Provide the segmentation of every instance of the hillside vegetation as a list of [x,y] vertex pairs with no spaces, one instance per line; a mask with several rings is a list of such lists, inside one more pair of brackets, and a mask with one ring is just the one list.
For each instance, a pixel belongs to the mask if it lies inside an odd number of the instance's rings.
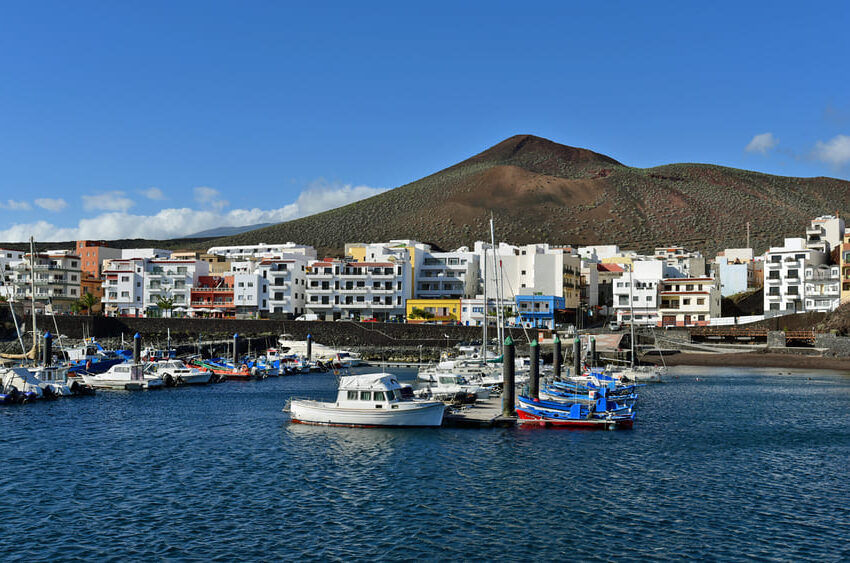
[[783,236],[802,236],[809,220],[818,215],[850,208],[850,182],[826,177],[810,178],[782,177],[706,164],[674,164],[645,169],[626,166],[609,157],[588,150],[564,146],[529,134],[510,138],[481,153],[451,167],[383,194],[323,213],[214,241],[217,245],[291,241],[310,244],[326,252],[339,252],[346,242],[384,241],[393,238],[411,238],[449,249],[489,238],[488,222],[491,211],[495,216],[498,239],[514,243],[593,244],[617,243],[622,247],[646,250],[658,245],[681,244],[711,253],[722,248],[745,246],[747,221],[751,223],[751,242],[758,252],[782,242]]

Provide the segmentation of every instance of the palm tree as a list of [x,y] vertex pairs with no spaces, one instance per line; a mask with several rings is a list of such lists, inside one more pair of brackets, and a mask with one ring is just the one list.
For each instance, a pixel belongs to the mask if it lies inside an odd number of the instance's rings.
[[99,301],[99,299],[89,292],[86,292],[79,300],[78,302],[81,310],[86,310],[89,315],[91,314],[93,307],[97,305]]
[[174,306],[174,300],[170,297],[160,296],[157,300],[156,304],[158,308],[164,311],[170,311]]

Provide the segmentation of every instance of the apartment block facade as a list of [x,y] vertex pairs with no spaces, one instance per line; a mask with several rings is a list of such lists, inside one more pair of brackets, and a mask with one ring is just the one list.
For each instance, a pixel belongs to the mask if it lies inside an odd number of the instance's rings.
[[405,317],[406,301],[411,295],[410,281],[411,273],[409,262],[350,262],[342,260],[324,260],[311,263],[307,269],[306,306],[307,312],[316,314],[324,320],[367,318],[386,320]]

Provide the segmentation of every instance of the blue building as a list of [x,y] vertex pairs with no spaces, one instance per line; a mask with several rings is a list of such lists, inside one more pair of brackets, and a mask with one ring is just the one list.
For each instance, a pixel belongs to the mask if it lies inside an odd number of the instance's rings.
[[555,325],[555,313],[556,309],[565,309],[565,297],[538,295],[519,295],[515,297],[517,312],[519,316],[519,322],[522,326],[538,328],[545,328],[554,329]]

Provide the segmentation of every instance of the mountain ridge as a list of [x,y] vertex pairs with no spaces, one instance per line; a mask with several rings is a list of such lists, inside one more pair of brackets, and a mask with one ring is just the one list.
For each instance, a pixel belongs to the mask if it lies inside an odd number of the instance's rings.
[[750,221],[752,245],[760,250],[781,243],[782,236],[801,236],[810,218],[850,207],[850,182],[827,177],[803,178],[779,176],[703,163],[675,163],[646,168],[629,167],[608,156],[585,149],[566,146],[532,135],[516,135],[449,167],[379,195],[318,214],[216,240],[215,245],[248,244],[265,240],[294,241],[315,246],[322,252],[339,253],[346,242],[371,242],[405,238],[432,242],[447,249],[489,239],[488,222],[491,211],[496,219],[497,238],[516,244],[543,242],[558,244],[618,244],[625,249],[650,250],[655,246],[681,244],[708,252],[745,245],[746,223]]

